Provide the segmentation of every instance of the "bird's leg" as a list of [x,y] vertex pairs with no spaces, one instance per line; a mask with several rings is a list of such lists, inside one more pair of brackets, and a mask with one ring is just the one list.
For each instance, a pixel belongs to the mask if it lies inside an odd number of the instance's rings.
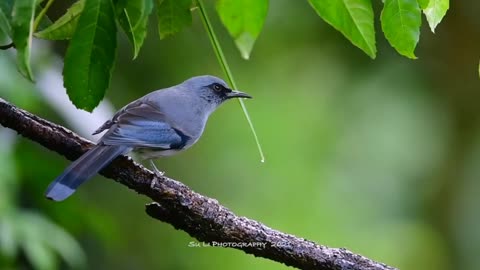
[[164,174],[165,172],[158,170],[158,169],[154,163],[152,159],[149,160],[153,168],[153,171],[156,177],[156,178],[153,179],[151,183],[151,188],[153,189],[156,184],[157,180],[157,178],[161,178]]
[[163,171],[158,170],[155,164],[151,158],[150,160],[149,160],[153,168],[153,170],[155,174],[158,178],[160,178],[166,173]]

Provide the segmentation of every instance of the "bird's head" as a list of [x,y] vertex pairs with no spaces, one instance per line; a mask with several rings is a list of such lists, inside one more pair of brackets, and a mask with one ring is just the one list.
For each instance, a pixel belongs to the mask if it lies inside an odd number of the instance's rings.
[[221,104],[225,101],[229,99],[236,98],[252,98],[251,96],[245,93],[238,91],[230,89],[226,83],[221,79],[213,76],[207,75],[190,78],[183,83],[186,88],[190,91],[197,95],[207,102],[217,106]]

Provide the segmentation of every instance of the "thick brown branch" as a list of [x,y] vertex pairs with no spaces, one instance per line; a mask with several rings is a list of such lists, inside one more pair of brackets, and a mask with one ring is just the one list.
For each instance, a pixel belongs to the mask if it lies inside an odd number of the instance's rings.
[[[271,229],[259,222],[243,217],[239,217],[213,199],[200,195],[181,183],[167,177],[157,178],[152,172],[123,156],[116,159],[112,164],[100,173],[156,201],[146,206],[147,213],[152,217],[171,224],[176,228],[183,230],[196,239],[215,245],[229,246],[257,256],[267,258],[292,266],[303,269],[356,269],[360,270],[373,269],[384,270],[393,268],[353,253],[345,249],[331,248],[303,239]],[[71,160],[76,159],[93,144],[64,128],[17,108],[4,100],[0,99],[0,124],[17,131],[21,135],[41,144],[45,147],[63,155]]]

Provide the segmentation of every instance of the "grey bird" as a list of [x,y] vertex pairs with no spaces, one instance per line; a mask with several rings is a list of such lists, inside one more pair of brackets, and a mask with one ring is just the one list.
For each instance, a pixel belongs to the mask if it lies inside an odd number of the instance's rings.
[[153,162],[154,158],[172,155],[189,148],[198,141],[202,134],[209,116],[225,101],[234,98],[252,98],[248,94],[230,89],[224,81],[214,76],[205,75],[191,78],[176,86],[152,92],[132,102],[121,109],[92,134],[97,134],[106,130],[106,132],[96,145],[67,167],[64,172],[49,185],[46,192],[46,197],[55,201],[61,201],[72,195],[80,185],[92,177],[116,158],[133,150],[139,152],[142,158],[150,160],[156,175],[162,175]]

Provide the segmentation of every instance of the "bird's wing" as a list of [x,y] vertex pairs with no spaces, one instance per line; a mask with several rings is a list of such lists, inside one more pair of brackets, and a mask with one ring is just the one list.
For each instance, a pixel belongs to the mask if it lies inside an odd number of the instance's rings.
[[127,105],[115,113],[115,115],[111,118],[113,119],[108,120],[104,123],[96,130],[91,134],[94,135],[101,133],[106,130],[107,130],[111,127],[118,122],[118,120],[119,116],[123,115],[127,110],[132,109],[133,109],[140,106],[146,103],[141,99],[139,99]]
[[148,147],[164,149],[180,149],[186,144],[190,137],[181,130],[173,125],[159,108],[154,105],[144,101],[128,106],[121,111],[112,119],[112,123],[108,132],[102,137],[101,142],[106,145],[125,145],[133,147]]

